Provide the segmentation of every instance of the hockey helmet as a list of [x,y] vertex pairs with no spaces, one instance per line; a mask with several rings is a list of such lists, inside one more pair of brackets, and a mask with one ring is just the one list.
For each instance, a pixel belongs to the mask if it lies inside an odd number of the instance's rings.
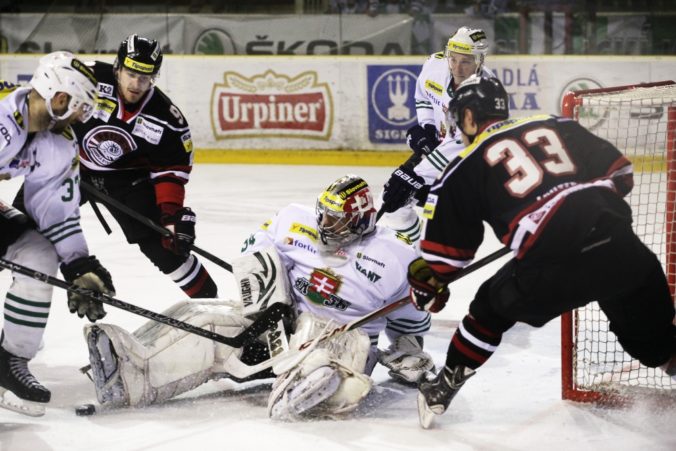
[[334,251],[370,233],[375,230],[376,214],[373,197],[370,189],[365,180],[358,176],[349,174],[342,177],[335,181],[318,197],[316,205],[317,225],[319,236],[319,246],[324,250]]
[[159,43],[155,40],[142,37],[132,34],[122,41],[119,47],[114,65],[115,70],[125,67],[127,69],[144,75],[157,76],[161,67],[163,56]]
[[484,31],[480,29],[471,28],[463,26],[456,31],[448,40],[445,51],[445,56],[449,59],[451,53],[456,53],[474,56],[476,67],[476,74],[480,73],[482,67],[488,50],[488,43],[486,35]]
[[[52,120],[62,120],[67,118],[79,110],[82,114],[82,121],[85,122],[92,116],[97,99],[97,82],[92,69],[68,52],[64,51],[59,51],[45,55],[39,60],[39,64],[32,77],[30,84],[40,95],[45,101],[47,110]],[[65,113],[56,117],[52,109],[51,100],[57,92],[65,92],[71,97]]]
[[455,92],[455,96],[451,101],[449,105],[449,111],[457,126],[462,130],[463,125],[464,111],[469,108],[472,111],[475,122],[479,124],[491,119],[504,120],[509,117],[509,97],[500,81],[497,78],[472,75],[459,86]]

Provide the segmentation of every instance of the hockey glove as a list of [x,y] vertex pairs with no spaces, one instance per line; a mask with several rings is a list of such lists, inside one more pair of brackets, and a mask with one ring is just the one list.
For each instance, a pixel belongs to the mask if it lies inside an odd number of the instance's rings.
[[435,126],[431,124],[427,124],[423,127],[417,124],[407,130],[406,134],[407,144],[416,154],[422,157],[430,154],[439,144],[437,131]]
[[[65,279],[72,284],[82,288],[110,295],[114,295],[115,291],[110,273],[104,268],[95,256],[87,256],[78,258],[66,264],[61,264],[61,271]],[[84,295],[74,292],[68,290],[68,306],[71,313],[76,313],[81,318],[86,315],[88,319],[92,322],[105,317],[106,313],[101,302]]]
[[384,186],[382,210],[387,213],[391,213],[396,211],[406,205],[411,199],[419,191],[425,186],[424,179],[415,173],[413,169],[405,165],[400,165],[392,174],[389,180]]
[[178,255],[184,256],[188,255],[195,240],[195,235],[196,215],[189,207],[180,207],[171,213],[167,213],[167,207],[162,206],[163,213],[161,217],[161,224],[173,233],[173,237],[163,237],[162,242],[163,247]]
[[422,258],[417,258],[411,262],[408,268],[408,281],[411,286],[410,293],[411,301],[418,310],[428,311],[434,313],[438,312],[443,309],[449,299],[450,293],[447,285],[435,281],[431,270],[426,261]]

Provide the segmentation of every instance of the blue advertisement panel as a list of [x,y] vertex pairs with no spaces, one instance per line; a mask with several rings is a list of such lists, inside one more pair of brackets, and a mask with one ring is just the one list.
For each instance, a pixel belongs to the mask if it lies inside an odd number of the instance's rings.
[[367,70],[368,110],[368,126],[370,142],[381,144],[403,144],[406,140],[406,130],[416,123],[415,99],[414,99],[416,79],[421,69],[422,65],[368,65]]

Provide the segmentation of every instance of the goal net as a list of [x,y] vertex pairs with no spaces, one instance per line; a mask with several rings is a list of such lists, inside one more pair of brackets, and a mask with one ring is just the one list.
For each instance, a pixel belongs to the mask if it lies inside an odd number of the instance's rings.
[[[611,142],[633,162],[635,187],[626,199],[633,209],[634,229],[643,242],[659,257],[665,269],[673,297],[676,283],[676,157],[676,82],[664,82],[569,92],[563,99],[562,115],[573,118],[597,135]],[[608,326],[608,320],[595,302],[562,316],[562,398],[578,401],[621,402],[630,401],[637,396],[654,395],[676,401],[676,383],[661,370],[645,367],[625,353]]]

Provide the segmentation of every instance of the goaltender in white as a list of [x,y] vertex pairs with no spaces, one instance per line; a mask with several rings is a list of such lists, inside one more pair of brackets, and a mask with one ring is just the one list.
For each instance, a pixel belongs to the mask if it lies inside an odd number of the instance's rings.
[[[233,262],[233,272],[241,287],[240,302],[216,300],[195,300],[180,302],[166,311],[167,315],[230,337],[238,335],[274,303],[291,304],[297,315],[293,320],[293,333],[289,339],[276,328],[267,334],[268,344],[256,341],[240,348],[230,347],[166,325],[150,322],[131,334],[111,324],[90,325],[85,328],[97,398],[104,405],[137,406],[160,402],[187,391],[207,381],[227,377],[237,380],[253,378],[276,377],[268,403],[268,412],[273,419],[294,420],[310,416],[338,416],[354,410],[372,387],[371,373],[377,361],[389,368],[389,375],[400,382],[415,384],[434,366],[430,356],[422,350],[423,336],[430,328],[430,315],[416,310],[410,304],[352,330],[315,344],[303,352],[296,352],[300,345],[328,330],[347,323],[408,296],[410,287],[406,278],[408,263],[418,256],[416,248],[405,236],[375,224],[376,211],[369,185],[357,175],[346,175],[333,183],[317,198],[316,209],[294,204],[285,207],[246,240],[242,256]],[[382,351],[377,349],[378,337],[384,330],[391,343],[389,348]]]

